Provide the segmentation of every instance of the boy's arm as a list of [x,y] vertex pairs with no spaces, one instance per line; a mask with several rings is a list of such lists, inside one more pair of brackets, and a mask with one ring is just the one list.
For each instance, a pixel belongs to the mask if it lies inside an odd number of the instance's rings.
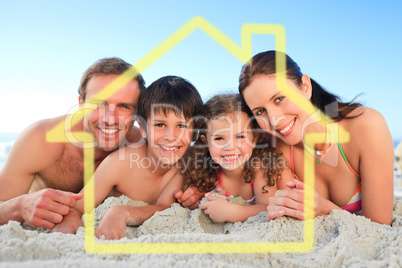
[[[108,195],[115,185],[117,185],[119,181],[122,177],[122,173],[124,173],[125,161],[118,161],[118,152],[115,152],[110,155],[104,159],[97,169],[92,177],[90,182],[94,180],[94,194],[95,200],[94,207],[96,208]],[[76,233],[77,229],[82,226],[81,218],[84,213],[84,198],[77,201],[75,208],[72,208],[68,214],[64,217],[62,221],[53,228],[52,232],[72,233],[72,234]],[[85,188],[88,184],[80,191],[80,194],[84,194]]]
[[33,193],[28,194],[30,188],[34,179],[35,175],[46,169],[58,160],[63,149],[63,145],[46,142],[46,136],[48,121],[42,121],[27,128],[17,139],[13,145],[7,159],[5,166],[0,172],[0,224],[6,224],[9,220],[13,220],[21,222],[25,221],[30,225],[34,227],[52,228],[57,223],[61,221],[64,215],[68,213],[70,208],[75,206],[76,202],[81,196],[74,194],[74,193],[51,189],[46,189]]
[[190,185],[184,192],[180,189],[177,190],[174,194],[175,197],[180,204],[184,207],[186,207],[190,209],[195,209],[199,207],[200,201],[205,194],[205,192],[200,192],[196,186],[192,185]]
[[161,211],[169,207],[173,203],[175,202],[174,193],[177,189],[181,189],[183,185],[183,179],[180,173],[178,171],[176,174],[165,187],[154,205],[152,205],[137,207],[125,205],[119,206],[112,206],[103,217],[95,233],[98,238],[102,235],[104,235],[106,239],[119,239],[125,237],[125,229],[126,225],[132,225],[137,226],[141,224],[146,220],[153,216],[157,211]]

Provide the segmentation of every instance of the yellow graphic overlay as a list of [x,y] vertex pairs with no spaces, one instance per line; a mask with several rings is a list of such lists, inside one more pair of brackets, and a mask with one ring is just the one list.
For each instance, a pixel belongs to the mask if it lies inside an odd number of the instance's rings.
[[[92,103],[90,99],[78,111],[70,115],[62,122],[47,133],[47,142],[83,142],[84,163],[84,207],[86,214],[84,218],[85,230],[85,248],[88,253],[103,254],[124,254],[141,253],[146,254],[215,253],[286,253],[291,252],[298,253],[312,251],[314,246],[314,157],[305,150],[304,155],[304,175],[306,187],[304,194],[305,201],[304,208],[305,215],[304,226],[304,238],[302,242],[285,242],[211,243],[112,243],[95,242],[94,185],[93,175],[94,171],[94,149],[92,144],[94,140],[92,134],[83,132],[71,132],[71,128],[95,108],[97,104]],[[245,64],[252,56],[252,34],[258,34],[275,35],[275,50],[286,53],[285,38],[285,30],[282,25],[268,24],[243,24],[241,31],[241,46],[238,45],[202,17],[194,17],[129,69],[93,97],[94,100],[107,99],[179,43],[196,30],[200,29]],[[311,103],[292,90],[286,90],[288,87],[284,73],[286,69],[286,63],[284,55],[277,54],[277,81],[279,89],[285,93],[289,98],[310,115],[314,109]],[[305,140],[306,145],[313,149],[315,141],[324,139],[325,134],[312,133],[306,135]],[[345,143],[349,138],[346,132],[339,128],[339,140]]]

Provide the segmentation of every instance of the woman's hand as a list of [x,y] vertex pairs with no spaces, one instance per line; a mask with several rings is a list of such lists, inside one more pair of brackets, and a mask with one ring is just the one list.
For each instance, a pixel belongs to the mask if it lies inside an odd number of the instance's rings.
[[[285,215],[300,220],[304,220],[304,190],[307,186],[302,182],[297,180],[293,180],[286,183],[286,186],[290,188],[285,190],[277,190],[274,195],[275,196],[269,198],[269,204],[267,207],[267,215],[266,217],[268,221]],[[333,209],[341,209],[314,190],[314,203],[313,207],[314,211],[314,217],[327,214]]]

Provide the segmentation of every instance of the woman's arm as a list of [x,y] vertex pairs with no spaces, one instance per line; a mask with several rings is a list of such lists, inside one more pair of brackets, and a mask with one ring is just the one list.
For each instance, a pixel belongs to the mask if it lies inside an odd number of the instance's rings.
[[[268,221],[285,215],[300,220],[304,220],[304,188],[306,187],[304,183],[294,178],[292,171],[289,168],[282,171],[282,179],[277,181],[277,190],[272,193],[269,198],[269,203],[267,209],[267,215],[266,217]],[[314,217],[321,215],[327,215],[332,209],[342,209],[319,194],[318,192],[314,191]]]
[[386,123],[382,115],[376,111],[371,109],[365,109],[365,112],[359,117],[355,119],[351,135],[359,137],[358,141],[360,150],[360,161],[359,166],[361,178],[362,214],[373,221],[384,224],[391,224],[394,198],[394,179],[393,175],[394,163],[394,153],[392,139]]

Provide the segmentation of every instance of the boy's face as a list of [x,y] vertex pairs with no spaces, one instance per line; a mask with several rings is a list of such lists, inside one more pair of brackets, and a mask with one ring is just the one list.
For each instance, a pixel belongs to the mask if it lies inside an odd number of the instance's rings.
[[191,142],[193,131],[191,122],[182,116],[180,117],[172,111],[168,111],[167,116],[161,111],[150,114],[152,115],[150,117],[147,121],[147,134],[142,130],[143,137],[148,139],[148,145],[151,150],[152,155],[160,160],[162,165],[173,165],[182,157],[189,147]]

